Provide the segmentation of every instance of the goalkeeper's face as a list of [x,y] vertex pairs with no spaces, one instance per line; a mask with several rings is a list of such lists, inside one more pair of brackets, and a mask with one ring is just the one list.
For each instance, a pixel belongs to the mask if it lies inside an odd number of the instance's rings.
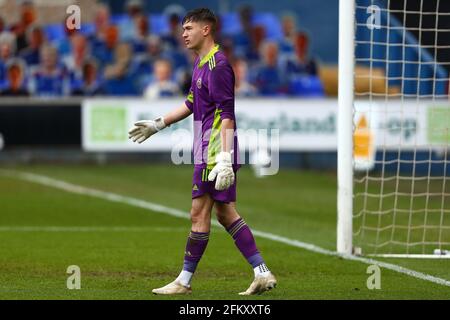
[[187,21],[183,25],[183,32],[182,36],[185,44],[188,49],[199,50],[203,45],[204,41],[210,34],[210,25],[200,22]]

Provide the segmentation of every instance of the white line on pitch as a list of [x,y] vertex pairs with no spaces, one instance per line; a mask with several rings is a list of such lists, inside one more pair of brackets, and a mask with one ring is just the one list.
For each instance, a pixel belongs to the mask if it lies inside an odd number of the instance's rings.
[[[0,173],[4,175],[62,190],[69,192],[98,198],[115,202],[129,205],[181,218],[189,219],[189,215],[187,212],[147,201],[100,190],[77,185],[42,175],[17,171],[0,169]],[[253,234],[260,237],[321,254],[340,257],[346,260],[355,261],[371,265],[377,265],[383,268],[410,276],[419,279],[450,287],[450,281],[427,274],[399,266],[394,264],[383,262],[368,258],[340,254],[334,251],[328,250],[312,244],[291,239],[270,233],[252,229]],[[219,226],[218,221],[212,221],[212,225]]]
[[73,233],[82,232],[184,232],[187,230],[184,228],[162,227],[143,227],[121,226],[0,226],[0,232],[75,232]]

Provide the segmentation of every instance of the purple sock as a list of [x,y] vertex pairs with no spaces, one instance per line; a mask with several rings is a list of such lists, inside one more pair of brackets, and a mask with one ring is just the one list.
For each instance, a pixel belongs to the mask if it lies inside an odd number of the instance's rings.
[[188,238],[185,252],[183,270],[188,271],[194,273],[197,266],[206,248],[208,242],[209,236],[209,232],[197,232],[191,231]]
[[254,268],[258,266],[264,262],[264,261],[258,250],[252,233],[250,229],[242,218],[240,218],[233,222],[226,230],[233,238],[237,247],[243,255],[252,266]]

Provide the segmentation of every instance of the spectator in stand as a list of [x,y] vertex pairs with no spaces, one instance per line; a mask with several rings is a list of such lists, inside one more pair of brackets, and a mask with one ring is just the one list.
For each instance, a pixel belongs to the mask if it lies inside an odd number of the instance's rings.
[[[235,58],[235,50],[233,36],[229,35],[225,35],[222,31],[222,19],[220,15],[216,15],[216,22],[215,43],[216,43],[220,45],[220,50],[224,53],[230,64],[233,64],[233,62]],[[184,48],[184,43],[182,43],[182,44]]]
[[124,7],[124,10],[127,14],[120,19],[117,23],[120,33],[120,41],[123,42],[130,41],[130,43],[134,39],[139,36],[139,31],[136,27],[136,18],[140,17],[145,15],[143,4],[141,0],[127,0]]
[[4,86],[7,79],[6,74],[6,65],[8,60],[13,57],[15,53],[16,43],[16,39],[14,34],[10,32],[5,31],[0,34],[0,90]]
[[259,26],[254,27],[252,23],[253,19],[253,11],[252,7],[248,5],[245,5],[239,8],[239,15],[242,31],[233,38],[236,56],[245,57],[251,64],[259,59],[258,51],[259,44],[256,42],[261,42],[261,35],[264,37],[263,27]]
[[142,93],[143,91],[153,79],[153,74],[154,64],[158,59],[165,58],[169,59],[170,57],[162,52],[161,40],[157,35],[152,35],[147,38],[147,45],[145,54],[138,55],[133,58],[133,65],[135,73],[137,89],[137,92]]
[[28,66],[34,66],[39,64],[40,60],[40,49],[45,42],[45,37],[44,32],[41,26],[34,25],[30,27],[27,32],[28,46],[19,52],[19,56],[26,62]]
[[145,53],[147,45],[147,39],[149,35],[149,22],[148,17],[143,14],[141,14],[134,17],[134,22],[135,34],[132,39],[131,41],[133,48],[133,52],[137,54],[140,54]]
[[127,0],[125,7],[128,15],[132,20],[137,17],[143,15],[144,15],[144,11],[143,4],[141,0]]
[[317,70],[317,64],[314,60],[309,58],[308,51],[309,41],[308,37],[305,33],[301,32],[296,34],[294,46],[295,51],[293,55],[288,58],[285,63],[285,69],[288,76],[290,77],[293,75],[307,75],[316,76],[318,71]]
[[176,38],[179,42],[178,46],[174,49],[168,50],[167,49],[163,51],[162,56],[168,59],[171,63],[173,71],[177,78],[182,74],[188,71],[192,71],[192,65],[189,61],[189,57],[192,53],[192,51],[186,48],[184,42],[185,40],[181,37]]
[[104,41],[108,27],[111,25],[110,22],[110,11],[108,5],[102,3],[98,3],[96,9],[94,20],[95,30],[95,34],[94,32],[93,37],[97,39],[97,40]]
[[290,56],[294,54],[295,50],[295,44],[297,32],[297,26],[296,19],[293,14],[286,14],[281,18],[283,37],[279,43],[280,55],[280,59],[283,60],[286,56]]
[[3,17],[0,16],[0,35],[4,30],[5,32],[5,22],[3,18]]
[[65,35],[65,36],[54,40],[51,44],[56,48],[57,48],[58,53],[61,58],[64,59],[69,55],[71,54],[71,48],[72,36],[78,33],[78,29],[71,29],[67,27],[67,24],[65,18],[62,23]]
[[104,70],[105,88],[108,94],[115,95],[132,95],[137,94],[136,85],[136,81],[134,65],[132,62],[132,51],[131,46],[127,43],[123,42],[118,44],[114,52],[114,59]]
[[19,52],[23,49],[28,46],[27,36],[28,30],[30,26],[36,22],[37,18],[37,13],[36,9],[32,0],[25,0],[20,3],[19,9],[19,13],[20,19],[18,23],[12,26],[11,30],[15,33],[17,42],[16,44],[17,52]]
[[103,95],[106,93],[98,76],[98,66],[95,60],[91,59],[85,61],[82,68],[82,85],[73,91],[72,94],[78,96],[86,96]]
[[114,59],[112,63],[106,66],[104,74],[105,79],[109,79],[120,78],[124,76],[128,70],[131,62],[132,52],[129,44],[125,43],[121,43],[117,45],[114,54]]
[[146,51],[145,55],[140,57],[144,57],[144,60],[150,63],[153,63],[163,55],[162,45],[160,37],[159,37],[155,35],[152,35],[147,38],[147,42]]
[[256,67],[255,71],[254,76],[253,84],[257,87],[261,95],[277,95],[285,93],[287,91],[285,78],[278,65],[278,45],[276,42],[268,41],[261,44],[261,53],[262,61],[260,65]]
[[250,63],[259,61],[261,58],[260,56],[260,52],[261,46],[264,41],[266,37],[266,31],[264,27],[265,26],[259,25],[252,28],[252,42],[253,44],[252,51],[248,57]]
[[188,95],[192,84],[192,67],[194,64],[198,56],[197,55],[194,51],[190,50],[187,53],[186,57],[188,62],[189,68],[187,68],[183,71],[179,72],[176,75],[177,82],[178,82],[181,89],[183,95]]
[[40,55],[41,59],[40,63],[36,69],[31,72],[29,87],[29,91],[33,95],[41,97],[51,97],[64,96],[70,94],[70,83],[65,68],[62,67],[58,60],[58,54],[56,48],[49,45],[44,45],[41,49]]
[[13,96],[17,97],[21,96],[24,97],[29,96],[29,92],[24,85],[24,69],[25,63],[21,60],[16,58],[12,58],[14,59],[9,60],[6,67],[7,73],[7,87],[0,91],[0,96]]
[[239,8],[238,12],[242,31],[234,36],[233,41],[235,49],[236,56],[241,56],[247,58],[248,52],[250,52],[252,45],[251,38],[252,40],[251,34],[252,24],[251,26],[252,14],[252,8],[249,6],[244,6]]
[[108,64],[112,63],[114,58],[114,53],[117,46],[119,42],[119,27],[112,25],[107,27],[105,34],[105,39],[100,42],[95,43],[93,48],[91,45],[93,56],[98,60],[101,65],[101,68],[105,67]]
[[169,32],[166,34],[162,36],[162,43],[164,47],[165,50],[177,50],[184,47],[184,45],[180,47],[180,40],[182,32],[181,21],[179,14],[174,12],[170,14],[169,19]]
[[216,42],[220,44],[221,50],[225,55],[230,63],[231,63],[236,59],[235,55],[234,44],[232,39],[228,37],[222,37],[222,39],[220,42]]
[[115,41],[118,42],[118,37],[119,32],[116,26],[115,29],[117,29],[111,32],[110,13],[109,7],[105,4],[99,3],[96,7],[95,16],[94,18],[95,32],[88,37],[88,38],[92,52],[99,62],[101,64],[108,63],[103,60],[104,58],[109,59],[108,62],[112,60],[112,55],[108,54],[106,46],[107,37],[108,31],[111,38],[111,33],[116,33],[115,35],[117,38]]
[[295,54],[290,56],[288,60],[286,60],[283,67],[288,81],[288,94],[296,96],[324,96],[324,90],[320,79],[317,75],[318,72],[316,62],[308,57],[308,36],[304,33],[297,33],[295,40]]
[[81,85],[82,80],[83,76],[83,69],[85,61],[90,53],[87,39],[83,34],[78,33],[71,36],[71,54],[67,56],[62,59],[63,63],[67,70],[71,80],[71,87],[75,88]]
[[234,61],[233,66],[234,71],[235,75],[235,95],[238,97],[252,97],[256,96],[258,92],[256,88],[248,82],[248,67],[247,62],[243,59],[238,58]]
[[155,99],[161,97],[171,97],[182,94],[177,83],[172,80],[172,70],[170,62],[168,60],[160,59],[155,62],[154,68],[154,72],[155,78],[153,82],[149,84],[144,93],[144,97],[148,99]]

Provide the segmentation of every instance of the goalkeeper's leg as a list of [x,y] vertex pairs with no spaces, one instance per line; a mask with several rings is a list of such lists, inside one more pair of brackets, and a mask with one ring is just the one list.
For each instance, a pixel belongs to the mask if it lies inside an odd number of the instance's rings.
[[218,220],[226,229],[227,231],[233,238],[237,247],[248,262],[253,267],[255,278],[252,284],[245,292],[241,292],[240,294],[245,295],[260,294],[275,287],[277,283],[275,278],[266,265],[256,245],[256,243],[252,233],[249,227],[236,211],[234,202],[226,203],[220,202],[216,202],[215,206]]
[[193,199],[192,204],[191,214],[192,228],[187,240],[183,268],[176,280],[164,287],[152,290],[154,294],[183,294],[190,293],[191,289],[190,285],[192,277],[205,250],[208,242],[210,228],[211,212],[214,202],[212,198],[207,194]]

